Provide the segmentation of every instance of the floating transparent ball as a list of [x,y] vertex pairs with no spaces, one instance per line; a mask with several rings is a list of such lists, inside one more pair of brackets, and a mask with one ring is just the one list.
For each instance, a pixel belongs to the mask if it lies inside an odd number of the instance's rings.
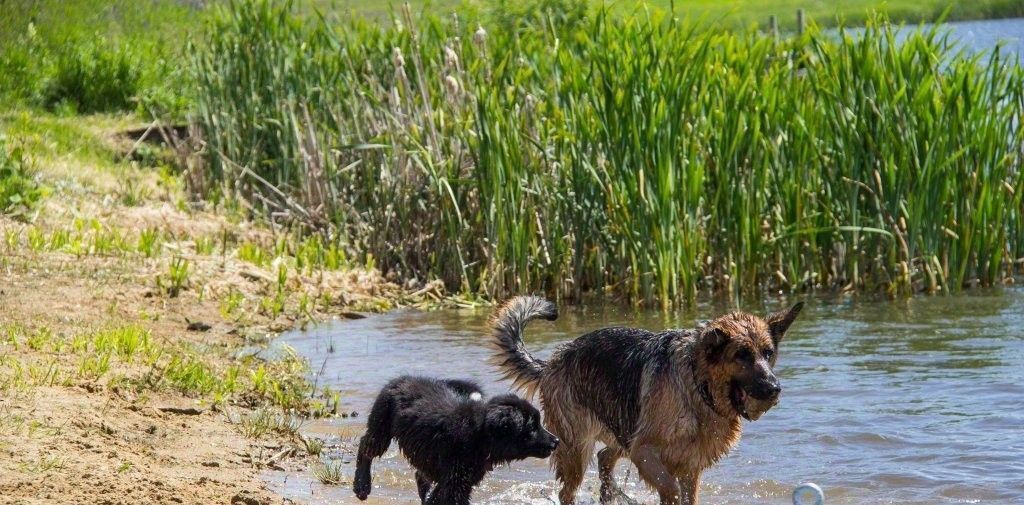
[[821,488],[817,485],[813,483],[804,483],[793,490],[793,505],[824,505],[824,494]]

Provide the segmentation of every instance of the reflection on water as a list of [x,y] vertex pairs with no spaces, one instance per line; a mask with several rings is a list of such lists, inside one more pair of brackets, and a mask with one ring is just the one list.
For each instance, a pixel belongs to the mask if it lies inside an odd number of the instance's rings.
[[[998,290],[953,297],[921,297],[897,302],[812,299],[782,345],[777,369],[785,387],[781,404],[755,423],[747,423],[740,447],[705,475],[703,492],[706,503],[789,503],[789,492],[799,483],[813,480],[824,487],[830,503],[1024,503],[1024,290]],[[343,321],[282,337],[324,373],[319,382],[341,390],[347,409],[366,413],[377,390],[391,377],[405,373],[475,378],[493,395],[508,390],[487,363],[486,312],[454,311],[427,313],[402,311],[355,321]],[[657,328],[692,326],[695,319],[724,311],[722,307],[703,306],[685,313],[636,312],[619,308],[563,308],[562,318],[554,323],[535,321],[527,330],[527,346],[544,357],[560,343],[601,326],[624,325]],[[527,504],[554,503],[555,488],[546,462],[533,459],[493,472],[475,495],[475,503]],[[392,449],[375,468],[375,503],[415,504],[415,486],[406,464]],[[347,488],[319,486],[308,474],[275,474],[267,476],[285,495],[316,503],[358,503]],[[366,415],[353,419],[330,420],[309,428],[349,449],[363,430]],[[655,498],[637,482],[634,470],[624,462],[618,467],[628,492],[650,503]],[[593,472],[581,491],[581,501],[594,500],[598,489]],[[351,452],[342,449],[333,455],[348,460]]]

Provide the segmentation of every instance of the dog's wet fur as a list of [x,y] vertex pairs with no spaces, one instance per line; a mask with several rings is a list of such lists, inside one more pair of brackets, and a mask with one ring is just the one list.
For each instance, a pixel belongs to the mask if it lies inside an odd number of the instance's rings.
[[802,303],[763,318],[742,312],[728,314],[690,329],[655,332],[633,328],[605,328],[586,334],[558,348],[547,362],[533,357],[523,345],[522,331],[527,322],[536,318],[556,320],[556,306],[540,297],[516,297],[499,307],[493,318],[495,354],[493,362],[514,384],[531,396],[539,393],[547,428],[562,440],[551,460],[561,487],[559,498],[562,505],[572,504],[598,440],[606,446],[598,454],[601,503],[633,503],[616,487],[613,472],[616,461],[625,456],[635,464],[642,479],[658,492],[661,505],[697,505],[700,474],[720,459],[740,440],[742,418],[754,421],[777,402],[782,388],[773,370],[780,341],[802,308]]
[[480,387],[475,382],[460,380],[445,380],[421,377],[403,376],[390,381],[379,394],[368,417],[367,430],[360,442],[353,491],[360,500],[365,500],[371,492],[371,462],[386,452],[392,439],[397,440],[401,452],[415,469],[417,487],[422,503],[430,505],[468,505],[472,490],[494,466],[532,457],[547,458],[559,443],[559,439],[542,427],[540,412],[527,401],[513,394],[497,396],[485,401]]

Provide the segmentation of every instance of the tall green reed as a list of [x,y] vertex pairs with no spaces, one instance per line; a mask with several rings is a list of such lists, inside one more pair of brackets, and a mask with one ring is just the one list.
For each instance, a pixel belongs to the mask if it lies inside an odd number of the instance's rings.
[[1021,218],[1024,71],[999,52],[966,56],[937,29],[903,30],[878,20],[863,31],[809,34],[780,40],[753,32],[710,32],[658,15],[610,16],[596,11],[585,17],[553,13],[487,33],[490,16],[418,17],[399,11],[389,26],[354,18],[341,26],[295,17],[288,1],[228,2],[208,28],[207,46],[192,51],[199,123],[205,143],[204,192],[246,200],[257,210],[331,235],[354,258],[370,259],[401,277],[440,277],[452,289],[495,296],[535,290],[570,299],[596,289],[635,300],[669,305],[691,299],[701,290],[736,294],[759,290],[858,289],[891,293],[958,290],[967,285],[998,283],[1010,277],[1024,246]]

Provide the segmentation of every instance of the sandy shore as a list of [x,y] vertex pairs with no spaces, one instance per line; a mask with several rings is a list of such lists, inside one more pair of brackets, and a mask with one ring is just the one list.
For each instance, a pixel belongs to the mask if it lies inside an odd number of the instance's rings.
[[314,262],[281,245],[281,233],[248,221],[237,212],[197,210],[186,202],[179,178],[169,170],[120,161],[117,143],[109,141],[110,120],[100,120],[83,134],[82,143],[94,143],[101,156],[87,156],[39,146],[28,151],[49,194],[29,220],[0,215],[0,427],[0,503],[219,503],[264,504],[284,501],[267,490],[258,475],[262,470],[315,464],[317,450],[297,433],[303,418],[333,414],[331,391],[312,391],[305,363],[288,353],[271,358],[263,351],[276,332],[348,312],[388,309],[402,297],[401,291],[374,271],[346,262]]

